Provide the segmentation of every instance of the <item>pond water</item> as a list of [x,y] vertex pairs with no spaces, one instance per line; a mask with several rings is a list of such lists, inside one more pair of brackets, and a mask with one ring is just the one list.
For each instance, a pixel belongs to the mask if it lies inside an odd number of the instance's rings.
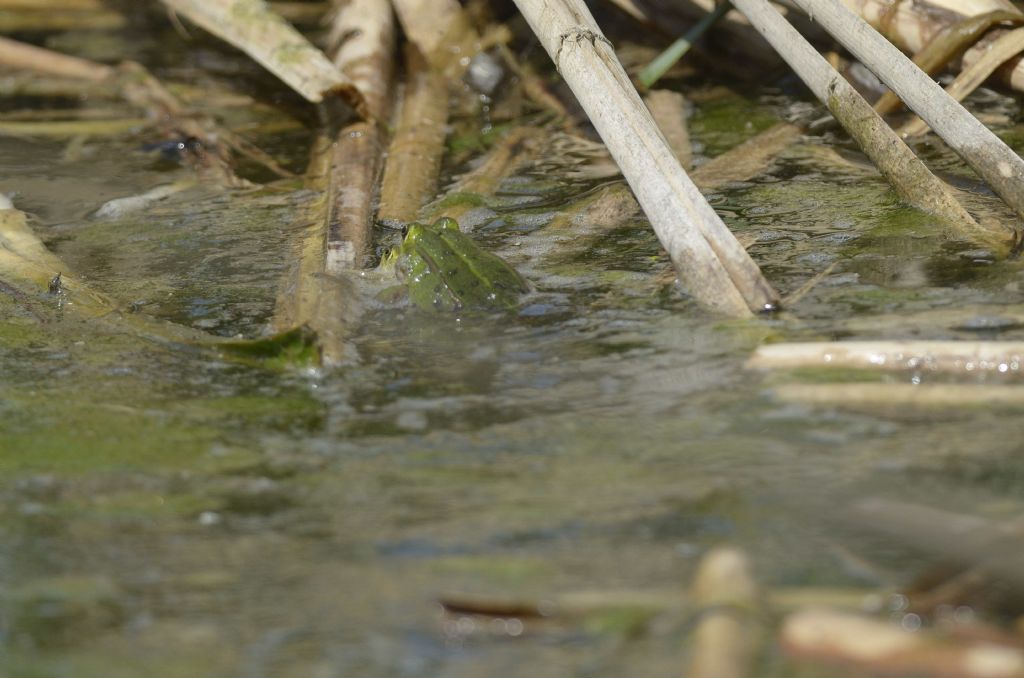
[[[475,222],[475,236],[517,265],[534,287],[516,313],[465,317],[371,306],[351,331],[358,362],[333,370],[275,370],[154,343],[86,321],[26,310],[25,302],[0,293],[0,665],[16,676],[452,676],[679,675],[692,619],[662,615],[643,627],[629,614],[548,627],[443,614],[438,600],[451,592],[539,600],[572,592],[661,592],[682,607],[700,555],[719,543],[745,548],[766,587],[814,586],[882,590],[906,583],[933,563],[921,554],[847,520],[850,503],[870,495],[1002,518],[1020,515],[1024,459],[1017,413],[991,410],[914,411],[786,402],[772,390],[778,383],[822,375],[771,375],[743,368],[753,349],[764,341],[847,338],[1024,339],[1021,323],[986,321],[1021,316],[1021,263],[995,260],[973,244],[947,240],[932,219],[900,205],[879,177],[856,166],[816,164],[802,149],[845,143],[826,133],[809,137],[757,177],[713,190],[708,197],[784,296],[832,268],[781,315],[727,323],[703,313],[663,277],[666,260],[642,215],[628,214],[615,226],[561,239],[555,252],[545,228],[555,216],[618,180],[562,180],[578,159],[544,153],[507,181]],[[257,336],[269,318],[290,251],[303,191],[191,189],[135,217],[112,221],[89,217],[102,203],[189,175],[140,151],[143,139],[88,140],[83,156],[68,159],[63,141],[0,139],[6,170],[0,188],[28,213],[39,236],[90,283],[143,313],[223,336]],[[727,91],[698,102],[690,127],[704,158],[720,153],[788,114],[795,97],[767,88],[743,96]],[[796,669],[771,647],[762,663],[763,675],[793,675]],[[986,94],[975,105],[992,113],[1016,111],[1008,99]],[[943,171],[963,174],[947,150],[922,148]]]

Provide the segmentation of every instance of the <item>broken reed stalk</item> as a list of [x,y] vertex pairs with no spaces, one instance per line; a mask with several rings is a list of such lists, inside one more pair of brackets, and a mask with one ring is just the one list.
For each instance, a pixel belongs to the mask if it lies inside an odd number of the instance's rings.
[[859,94],[766,0],[736,0],[734,4],[786,61],[820,101],[824,103],[836,118],[872,160],[902,199],[910,204],[942,218],[967,235],[996,241],[992,233],[978,225],[964,208]]
[[[1007,33],[989,45],[988,49],[981,58],[964,68],[951,84],[946,87],[946,93],[957,101],[961,101],[978,87],[1005,62],[1021,53],[1024,48],[1024,27]],[[928,126],[920,117],[916,117],[903,125],[897,132],[903,137],[914,136],[927,132]]]
[[318,103],[335,94],[339,94],[362,115],[366,115],[365,103],[360,93],[321,51],[313,45],[289,23],[268,8],[262,0],[162,0],[167,7],[203,29],[245,52],[309,102]]
[[762,630],[757,618],[762,601],[762,595],[753,577],[751,563],[744,553],[734,548],[719,547],[707,554],[700,563],[693,587],[696,618],[700,620],[695,629],[693,635],[689,669],[685,674],[691,678],[745,678],[751,675]]
[[[317,333],[323,364],[330,366],[352,361],[355,356],[346,338],[351,321],[359,312],[356,291],[345,273],[364,266],[372,234],[372,214],[383,145],[381,128],[388,115],[394,67],[395,24],[388,0],[354,0],[343,5],[333,14],[329,42],[334,53],[334,63],[360,91],[371,121],[357,121],[336,129],[338,122],[328,119],[328,130],[316,137],[306,181],[318,194],[297,224],[303,231],[298,247],[299,254],[278,296],[271,327],[278,332],[306,324]],[[325,117],[330,118],[330,110],[324,110]]]
[[[972,45],[993,26],[1002,23],[1021,24],[1024,20],[1024,15],[1003,10],[999,10],[968,17],[945,28],[921,50],[914,54],[913,61],[923,72],[933,75],[942,69],[952,60]],[[891,91],[887,91],[873,106],[880,115],[886,115],[900,106],[901,100]]]
[[442,72],[431,65],[414,43],[408,43],[405,50],[406,62],[406,85],[394,134],[390,145],[381,186],[380,205],[377,218],[379,222],[394,227],[415,220],[421,207],[436,193],[438,176],[443,155],[448,115],[448,83]]
[[841,342],[816,342],[772,344],[758,347],[747,363],[748,368],[771,369],[818,368],[825,367],[882,370],[911,370],[960,374],[996,374],[1019,375],[1024,373],[1024,343],[1008,341],[845,341]]
[[325,271],[330,274],[364,266],[372,239],[373,207],[377,192],[384,144],[383,127],[390,116],[396,35],[394,16],[388,0],[354,0],[339,6],[333,17],[329,40],[332,47],[334,64],[348,77],[361,94],[369,121],[352,123],[342,128],[336,137],[328,185],[331,199],[327,221],[329,225],[327,233]]
[[940,86],[918,68],[892,44],[837,0],[793,0],[871,70],[916,113],[926,120],[939,136],[965,160],[1019,216],[1024,217],[1024,161],[963,107],[944,92]]
[[614,51],[582,0],[516,0],[516,3],[588,115],[633,190],[690,293],[702,306],[735,317],[777,307],[778,296],[750,257],[712,209],[678,163],[616,57]]

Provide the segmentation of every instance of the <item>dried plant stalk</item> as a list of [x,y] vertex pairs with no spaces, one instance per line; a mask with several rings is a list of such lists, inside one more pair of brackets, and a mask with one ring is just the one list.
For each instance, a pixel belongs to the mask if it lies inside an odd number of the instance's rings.
[[777,307],[778,297],[757,267],[683,171],[619,63],[608,40],[604,37],[586,6],[578,0],[517,0],[517,4],[590,118],[637,197],[690,293],[705,307],[733,316],[749,315],[750,311]]
[[365,103],[361,94],[327,57],[286,21],[272,11],[260,0],[162,0],[167,7],[214,35],[242,50],[310,102],[317,103],[334,94],[340,94],[361,114],[366,114]]

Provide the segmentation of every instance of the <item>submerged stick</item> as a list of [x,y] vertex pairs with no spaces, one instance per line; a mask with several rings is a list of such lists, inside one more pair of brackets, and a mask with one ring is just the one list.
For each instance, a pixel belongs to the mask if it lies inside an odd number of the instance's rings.
[[994,239],[993,234],[979,226],[947,189],[927,168],[849,83],[829,65],[825,59],[765,0],[735,0],[735,4],[796,72],[818,99],[822,101],[872,160],[903,200],[914,206],[941,217],[960,230],[974,237]]
[[1024,217],[1024,161],[979,121],[948,95],[894,46],[862,20],[835,0],[793,0],[869,68],[916,113],[929,123],[939,136],[967,162],[1018,215]]
[[169,9],[180,14],[205,30],[243,51],[308,101],[317,104],[333,94],[341,94],[360,114],[365,114],[365,103],[361,95],[348,78],[343,75],[320,50],[313,45],[286,21],[272,11],[260,0],[162,0]]
[[1024,342],[1003,341],[849,341],[845,342],[815,342],[772,344],[758,347],[747,363],[748,368],[774,369],[817,368],[824,367],[884,370],[910,370],[967,374],[985,373],[1019,375],[1024,371]]
[[[946,93],[957,101],[961,101],[978,87],[1005,62],[1021,53],[1024,48],[1024,27],[1002,35],[999,39],[989,45],[988,49],[981,58],[964,68],[952,83],[946,87]],[[900,128],[899,134],[905,137],[923,134],[928,130],[928,125],[919,117],[915,117]]]
[[517,0],[517,5],[590,118],[646,212],[655,231],[694,298],[703,306],[734,317],[777,307],[778,295],[679,165],[619,63],[612,48],[581,0]]

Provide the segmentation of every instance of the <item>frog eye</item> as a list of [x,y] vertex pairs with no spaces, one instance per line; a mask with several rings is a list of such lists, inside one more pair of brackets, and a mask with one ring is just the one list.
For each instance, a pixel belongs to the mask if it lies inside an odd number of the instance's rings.
[[403,225],[401,229],[401,236],[403,239],[407,237],[409,229],[408,225]]

